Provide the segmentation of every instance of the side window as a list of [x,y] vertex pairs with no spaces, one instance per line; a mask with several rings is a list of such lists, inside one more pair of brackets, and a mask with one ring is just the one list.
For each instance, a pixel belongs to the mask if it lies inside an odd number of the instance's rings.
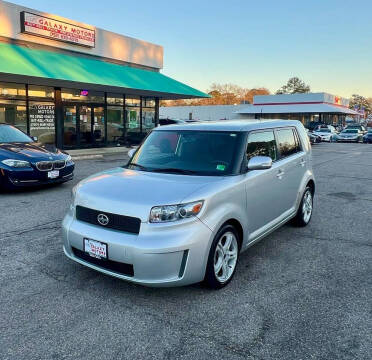
[[252,157],[257,156],[267,156],[271,157],[273,161],[277,160],[277,155],[275,139],[273,131],[264,131],[260,132],[256,132],[250,133],[248,137],[247,154],[247,161],[249,161]]
[[296,152],[301,152],[302,150],[302,146],[299,135],[298,131],[295,129],[293,129],[294,137],[295,135],[296,147]]
[[277,130],[277,139],[279,152],[282,158],[289,156],[296,153],[300,150],[298,142],[295,137],[293,130],[293,129],[288,128],[290,129],[285,129]]

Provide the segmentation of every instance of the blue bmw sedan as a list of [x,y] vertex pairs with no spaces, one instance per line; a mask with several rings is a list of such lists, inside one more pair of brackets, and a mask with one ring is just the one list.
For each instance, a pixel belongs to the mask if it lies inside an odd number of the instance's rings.
[[12,188],[65,182],[73,178],[74,164],[69,155],[57,149],[49,150],[37,143],[27,135],[15,127],[7,124],[0,124],[0,188]]

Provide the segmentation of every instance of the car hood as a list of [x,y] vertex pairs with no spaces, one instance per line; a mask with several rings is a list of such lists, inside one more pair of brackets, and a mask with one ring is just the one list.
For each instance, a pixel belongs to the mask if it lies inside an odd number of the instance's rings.
[[136,217],[140,218],[142,222],[147,222],[151,208],[155,206],[164,205],[170,205],[182,203],[184,199],[203,187],[206,187],[222,180],[225,177],[195,176],[179,175],[139,171],[122,168],[116,168],[111,170],[105,171],[91,176],[78,184],[75,199],[75,204],[105,212]]
[[0,143],[0,156],[4,158],[10,158],[18,160],[26,160],[31,162],[35,161],[50,160],[58,159],[64,156],[62,152],[58,149],[54,147],[47,148],[36,143]]
[[333,133],[318,132],[314,132],[315,135],[320,136],[331,136],[332,134]]

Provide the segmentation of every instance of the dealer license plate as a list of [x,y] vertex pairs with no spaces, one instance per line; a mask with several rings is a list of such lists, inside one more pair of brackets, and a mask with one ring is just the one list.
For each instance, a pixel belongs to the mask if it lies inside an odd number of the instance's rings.
[[84,238],[84,251],[90,255],[91,256],[100,259],[107,259],[107,244],[95,240]]
[[52,170],[54,171],[49,171],[48,174],[48,178],[50,179],[54,179],[59,177],[59,170]]

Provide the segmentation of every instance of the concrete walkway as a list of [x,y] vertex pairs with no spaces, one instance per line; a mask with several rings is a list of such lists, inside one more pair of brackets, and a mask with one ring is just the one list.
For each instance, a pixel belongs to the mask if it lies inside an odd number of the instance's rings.
[[114,147],[93,148],[85,149],[81,149],[71,150],[65,151],[69,154],[70,154],[73,160],[79,160],[88,159],[101,158],[106,155],[111,155],[118,154],[127,155],[127,154],[130,149],[130,148],[119,146],[121,147],[118,146]]

